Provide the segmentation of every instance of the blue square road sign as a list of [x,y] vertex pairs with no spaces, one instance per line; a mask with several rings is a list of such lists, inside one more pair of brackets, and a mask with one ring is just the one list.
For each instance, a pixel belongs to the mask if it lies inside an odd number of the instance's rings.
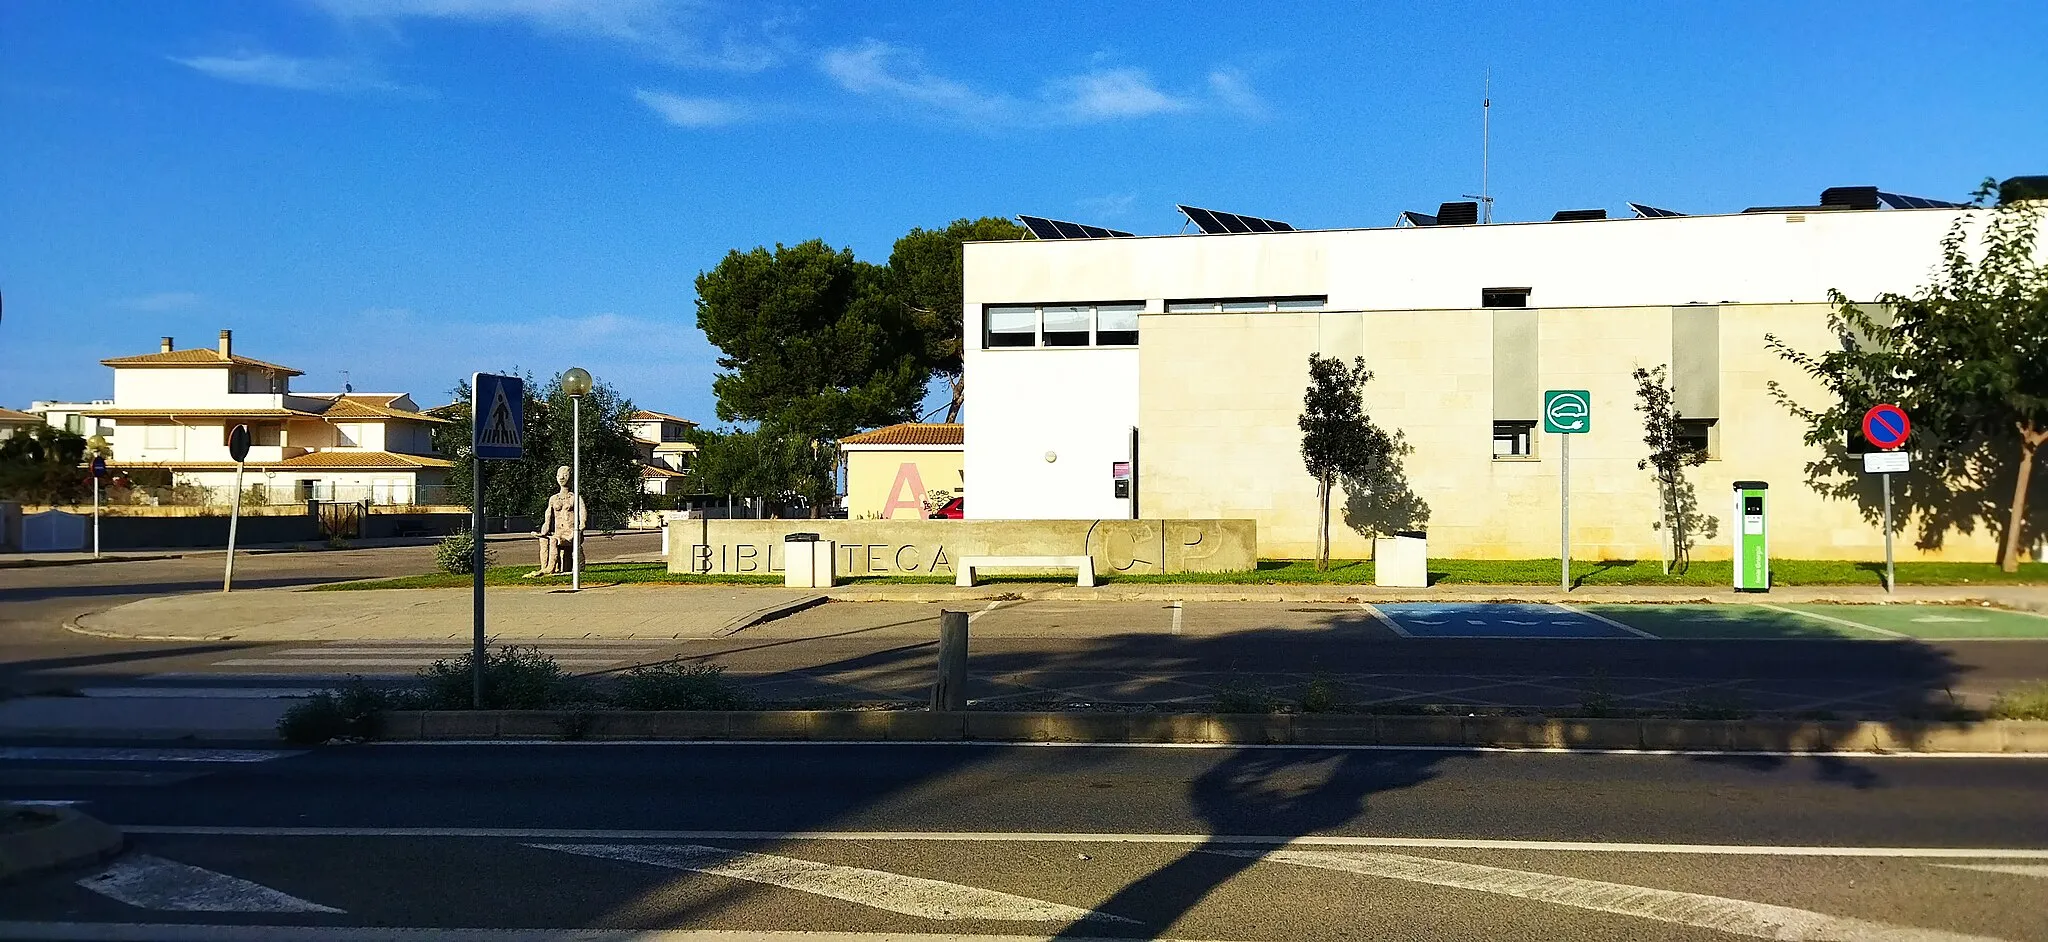
[[472,447],[475,456],[482,459],[515,460],[522,457],[525,424],[523,379],[515,377],[475,372],[472,379]]

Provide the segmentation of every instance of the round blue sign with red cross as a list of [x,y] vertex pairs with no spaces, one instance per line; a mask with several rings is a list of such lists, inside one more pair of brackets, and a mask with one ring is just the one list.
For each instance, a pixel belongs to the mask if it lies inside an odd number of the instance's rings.
[[1894,450],[1903,445],[1910,433],[1911,423],[1906,413],[1896,405],[1880,404],[1867,411],[1862,422],[1863,435],[1872,445],[1885,450]]

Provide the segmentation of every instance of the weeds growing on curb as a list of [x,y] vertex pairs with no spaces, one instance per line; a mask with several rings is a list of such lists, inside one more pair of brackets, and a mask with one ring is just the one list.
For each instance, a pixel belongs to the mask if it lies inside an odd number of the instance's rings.
[[618,708],[629,710],[737,710],[746,708],[749,699],[733,683],[723,677],[723,666],[715,665],[665,663],[631,669],[620,676],[618,691],[613,701]]
[[1996,719],[2025,720],[2048,720],[2048,682],[2037,682],[2014,691],[2002,692],[1996,696],[1989,710],[1989,716]]
[[297,744],[317,744],[335,741],[357,741],[371,738],[377,733],[376,716],[379,711],[405,707],[407,697],[371,687],[359,676],[352,676],[347,684],[336,690],[324,691],[290,707],[278,721],[279,738]]
[[1311,679],[1301,696],[1300,707],[1302,713],[1326,713],[1338,711],[1342,706],[1336,684],[1328,677],[1320,675]]
[[[494,649],[486,648],[483,664],[483,708],[488,709],[546,709],[589,698],[586,683],[565,674],[554,659],[533,646],[502,645]],[[473,654],[466,652],[456,658],[436,661],[421,671],[418,708],[431,710],[468,709],[473,707]]]
[[1215,712],[1225,714],[1261,714],[1274,712],[1281,705],[1265,686],[1250,681],[1232,680],[1218,686],[1214,698]]
[[1581,716],[1587,718],[1609,718],[1620,715],[1619,699],[1613,691],[1604,668],[1594,668],[1584,685],[1579,710]]

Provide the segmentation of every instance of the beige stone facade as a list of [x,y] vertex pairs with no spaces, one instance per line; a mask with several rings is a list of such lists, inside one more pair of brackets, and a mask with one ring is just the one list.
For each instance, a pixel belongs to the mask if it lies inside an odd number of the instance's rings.
[[764,574],[783,571],[783,540],[790,533],[813,533],[836,544],[834,570],[839,577],[874,575],[953,575],[960,557],[991,555],[1091,555],[1100,574],[1248,571],[1259,560],[1258,527],[1252,520],[1043,520],[1021,521],[891,520],[732,520],[678,519],[668,522],[668,569],[673,572]]
[[[1403,433],[1414,450],[1403,462],[1407,481],[1427,506],[1431,555],[1456,558],[1541,558],[1559,554],[1560,436],[1536,433],[1533,456],[1494,457],[1494,318],[1524,312],[1471,309],[1293,314],[1148,315],[1141,319],[1140,485],[1146,517],[1246,517],[1259,521],[1261,550],[1269,557],[1313,556],[1317,525],[1315,484],[1302,469],[1297,424],[1310,354],[1363,358],[1375,374],[1364,399],[1375,422]],[[1860,501],[1824,497],[1805,485],[1807,463],[1824,458],[1823,449],[1803,444],[1804,426],[1768,393],[1773,380],[1802,403],[1826,404],[1817,384],[1765,347],[1768,333],[1804,351],[1823,351],[1838,343],[1826,325],[1826,304],[1719,305],[1719,405],[1712,460],[1688,472],[1704,513],[1718,519],[1721,537],[1699,541],[1694,558],[1726,559],[1729,494],[1735,479],[1770,482],[1773,554],[1784,558],[1882,559],[1882,530],[1862,518]],[[1536,309],[1538,387],[1592,392],[1593,430],[1573,438],[1570,453],[1573,551],[1576,558],[1658,558],[1663,546],[1656,487],[1637,463],[1646,453],[1631,372],[1672,361],[1674,307]],[[1974,536],[1950,533],[1941,551],[1922,554],[1901,538],[1900,559],[1991,559],[1997,547],[1981,529]],[[1332,531],[1334,555],[1370,556],[1370,535],[1345,525],[1340,495]],[[1876,501],[1876,481],[1858,478],[1865,502]]]

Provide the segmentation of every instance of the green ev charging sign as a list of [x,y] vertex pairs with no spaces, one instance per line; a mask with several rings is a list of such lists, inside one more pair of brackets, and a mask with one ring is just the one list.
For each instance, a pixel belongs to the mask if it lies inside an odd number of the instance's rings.
[[1590,393],[1586,390],[1551,390],[1545,392],[1543,414],[1545,432],[1553,434],[1578,434],[1590,431]]

